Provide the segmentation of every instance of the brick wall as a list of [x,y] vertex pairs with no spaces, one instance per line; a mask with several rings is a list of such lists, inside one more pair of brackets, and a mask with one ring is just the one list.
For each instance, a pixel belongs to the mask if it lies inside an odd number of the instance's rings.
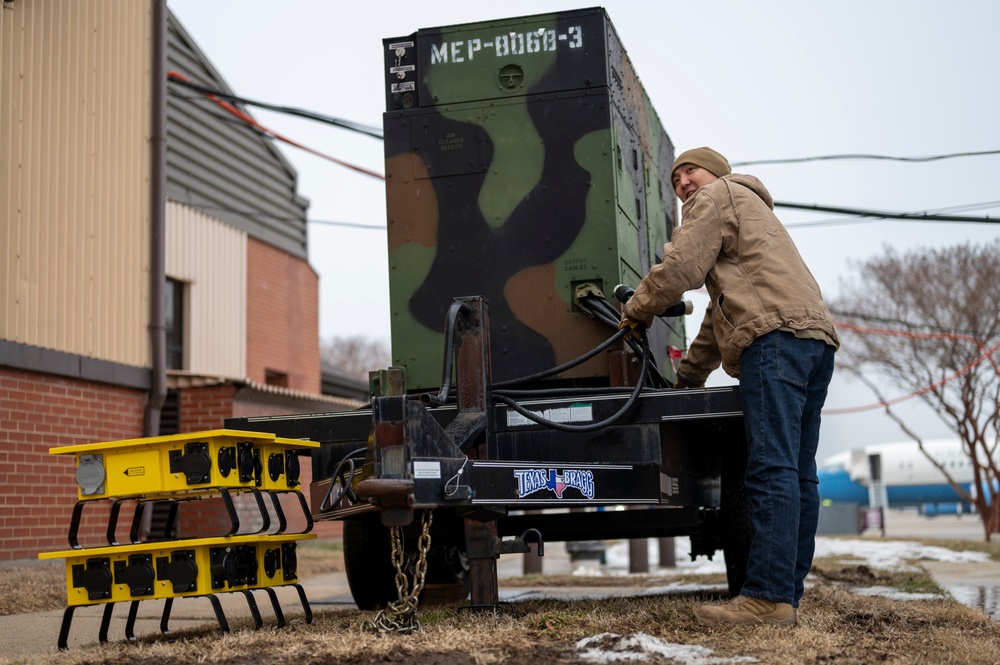
[[318,277],[308,263],[254,239],[248,238],[247,313],[247,377],[261,383],[267,383],[267,370],[273,370],[287,374],[286,388],[318,394],[321,390],[321,375],[319,354]]
[[[4,368],[0,368],[0,560],[35,558],[40,551],[68,549],[67,537],[72,509],[77,500],[74,455],[49,455],[49,448],[139,437],[142,433],[142,418],[147,393],[102,384]],[[80,538],[85,543],[103,536],[106,526],[106,512],[85,509]]]
[[180,401],[179,416],[181,433],[195,432],[219,429],[224,428],[226,419],[234,416],[233,409],[234,396],[239,387],[230,384],[200,388],[189,388],[180,391]]

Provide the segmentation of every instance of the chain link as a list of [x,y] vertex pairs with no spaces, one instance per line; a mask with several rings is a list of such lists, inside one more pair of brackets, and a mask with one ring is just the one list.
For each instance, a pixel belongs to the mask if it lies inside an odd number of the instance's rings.
[[433,510],[424,510],[422,521],[422,530],[417,545],[418,555],[414,568],[413,588],[407,591],[409,581],[405,571],[405,555],[401,527],[391,527],[390,532],[392,563],[396,570],[395,581],[398,596],[398,600],[389,603],[385,609],[380,610],[370,625],[371,629],[381,633],[390,633],[407,634],[420,630],[420,624],[416,616],[419,596],[424,587],[427,569],[427,555],[431,542],[430,531]]

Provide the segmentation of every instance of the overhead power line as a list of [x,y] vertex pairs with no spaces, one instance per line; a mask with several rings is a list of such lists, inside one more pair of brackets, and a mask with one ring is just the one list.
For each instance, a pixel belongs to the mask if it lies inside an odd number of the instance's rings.
[[772,159],[732,162],[731,166],[736,167],[756,165],[800,163],[816,161],[852,160],[880,160],[910,162],[926,162],[963,157],[995,155],[1000,154],[1000,150],[989,150],[938,155],[905,157],[869,154],[840,154],[793,158]]
[[377,225],[346,221],[305,219],[295,216],[277,215],[260,211],[242,210],[187,200],[177,200],[178,203],[207,212],[225,212],[253,219],[268,219],[278,221],[305,221],[310,224],[362,229],[367,230],[381,231],[385,232],[388,228],[384,225]]
[[[264,126],[228,101],[220,98],[213,92],[205,92],[205,96],[229,113],[235,116],[256,130],[260,131],[270,137],[306,151],[319,157],[366,175],[379,179],[384,180],[384,175],[366,168],[336,158],[297,142],[279,133]],[[175,71],[167,71],[168,80],[180,82],[191,82],[184,75]]]
[[[774,207],[820,212],[827,212],[867,218],[886,219],[898,219],[910,221],[943,222],[988,223],[1000,223],[1000,217],[982,217],[920,213],[891,212],[809,204],[804,204],[774,201]],[[809,222],[800,224],[790,224],[787,226],[810,226]],[[821,223],[813,223],[815,227]]]
[[[333,162],[372,177],[384,179],[382,174],[338,159],[292,140],[264,126],[234,106],[232,102],[255,106],[323,122],[365,134],[374,138],[383,139],[382,133],[377,128],[296,108],[271,104],[238,96],[195,83],[176,71],[167,71],[168,81],[197,91],[255,130],[267,136],[279,140]],[[869,219],[897,219],[911,221],[981,223],[997,223],[998,218],[935,214],[890,212],[783,202],[775,202],[773,206],[793,209],[849,215],[863,219],[827,220],[811,223],[787,224],[788,227],[818,226],[836,224],[856,223]],[[999,150],[918,157],[897,157],[857,154],[831,155],[789,159],[734,162],[733,166],[756,164],[791,163],[823,160],[846,159],[880,159],[917,162],[960,157],[1000,154]],[[346,222],[323,222],[317,221],[313,223],[366,228],[380,228]],[[978,206],[993,207],[986,204],[971,204],[967,206],[957,206],[956,209],[974,209]]]
[[168,72],[168,81],[191,89],[206,95],[210,95],[229,102],[234,102],[321,122],[364,134],[373,138],[382,139],[384,134],[380,128],[334,117],[298,108],[272,104],[246,98],[198,84],[181,77],[175,72]]

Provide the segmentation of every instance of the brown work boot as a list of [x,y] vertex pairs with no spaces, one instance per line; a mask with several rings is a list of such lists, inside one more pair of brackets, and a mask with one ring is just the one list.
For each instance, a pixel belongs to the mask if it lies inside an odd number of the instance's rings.
[[739,595],[726,604],[715,606],[705,605],[695,608],[694,613],[697,620],[704,624],[767,624],[787,626],[795,625],[797,621],[797,610],[788,603],[780,603]]

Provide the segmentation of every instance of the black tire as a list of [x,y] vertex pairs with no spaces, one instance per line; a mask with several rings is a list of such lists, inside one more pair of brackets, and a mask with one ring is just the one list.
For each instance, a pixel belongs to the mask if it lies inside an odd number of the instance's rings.
[[366,610],[380,609],[398,598],[395,582],[395,570],[391,561],[391,546],[389,529],[382,525],[379,513],[372,513],[345,520],[343,537],[346,575],[352,596],[359,609]]
[[727,580],[730,596],[738,596],[747,578],[747,563],[754,531],[750,513],[750,506],[744,483],[746,465],[745,444],[741,451],[735,450],[727,456],[722,469],[721,488],[721,510],[722,544],[727,574]]
[[425,586],[420,599],[422,603],[433,604],[453,604],[462,602],[469,596],[470,586],[468,561],[462,546],[446,544],[435,545],[433,538],[428,554],[428,565]]
[[[346,576],[355,604],[362,610],[380,609],[399,598],[395,582],[396,571],[391,560],[391,546],[389,529],[382,525],[379,513],[372,513],[345,521],[343,539]],[[469,596],[468,562],[464,552],[464,541],[461,530],[456,531],[454,524],[435,524],[432,529],[431,546],[427,555],[427,571],[424,588],[419,601],[431,604],[447,604],[460,602]],[[413,572],[412,562],[416,560],[416,538],[404,537],[408,582],[412,584]]]

